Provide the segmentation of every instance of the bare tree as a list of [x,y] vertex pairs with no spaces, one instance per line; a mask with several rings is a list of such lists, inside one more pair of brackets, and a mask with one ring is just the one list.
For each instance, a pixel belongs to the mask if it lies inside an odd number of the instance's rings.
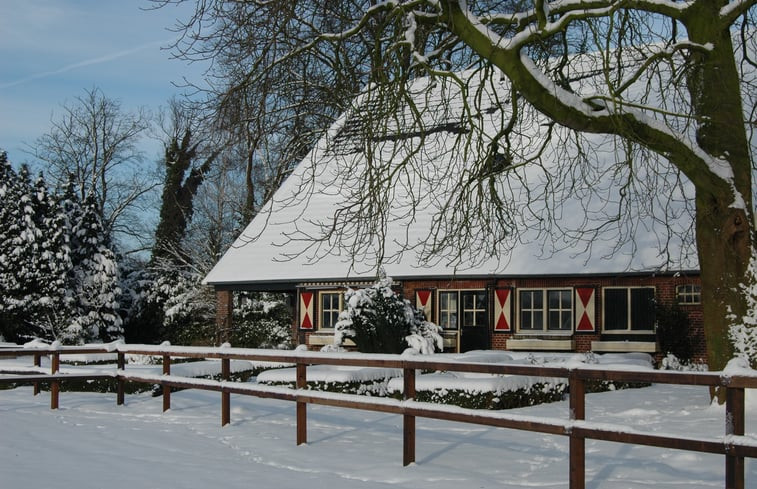
[[94,87],[72,101],[63,105],[61,113],[51,121],[52,129],[37,140],[30,153],[45,164],[45,170],[52,184],[63,188],[70,179],[73,183],[81,201],[92,198],[96,204],[108,236],[118,235],[131,238],[140,237],[139,212],[140,199],[158,184],[154,174],[144,169],[145,159],[137,144],[150,126],[150,117],[141,109],[134,113],[124,112],[119,102],[105,96],[100,89]]
[[[752,136],[755,107],[754,17],[756,0],[535,0],[487,1],[443,0],[299,2],[268,0],[237,2],[205,0],[197,3],[196,16],[188,22],[183,54],[223,59],[232,43],[247,39],[258,43],[251,62],[240,64],[245,84],[255,83],[295,61],[318,65],[317,73],[333,68],[333,80],[345,78],[347,70],[368,66],[370,75],[355,78],[368,84],[376,121],[387,120],[396,108],[414,104],[409,89],[420,75],[457,86],[464,92],[486,84],[470,82],[504,75],[510,80],[511,93],[498,104],[506,112],[500,132],[483,147],[470,149],[472,138],[481,128],[476,119],[490,107],[476,106],[475,97],[463,110],[467,130],[459,135],[455,151],[467,151],[467,162],[451,185],[428,237],[427,257],[451,248],[453,260],[467,253],[500,254],[516,241],[522,225],[538,225],[545,235],[558,236],[564,246],[576,246],[591,251],[591,243],[609,230],[615,240],[631,237],[640,212],[666,225],[679,207],[692,212],[695,226],[668,230],[659,239],[663,254],[674,237],[695,243],[702,275],[704,319],[711,368],[720,369],[734,353],[746,355],[755,363],[754,334],[755,302],[752,291],[757,284],[752,262],[755,249]],[[340,234],[353,244],[381,239],[381,219],[388,219],[387,194],[420,169],[410,149],[396,166],[373,164],[350,201],[337,211],[334,224],[323,229],[330,238]],[[272,38],[248,38],[246,18],[234,24],[237,39],[213,22],[229,25],[227,13],[239,6],[263,19],[286,18],[287,29]],[[586,207],[604,197],[612,205],[587,214],[580,227],[565,229],[558,218],[565,196],[577,197]],[[602,150],[593,134],[608,135],[617,157],[610,164],[595,155]],[[556,137],[577,150],[550,153],[550,167],[540,149]],[[539,185],[523,168],[543,168]],[[514,192],[527,203],[519,208],[509,196]],[[369,123],[374,136],[389,127]],[[423,117],[417,117],[418,134],[423,134]],[[515,143],[532,142],[526,152]],[[365,64],[355,61],[363,53]],[[525,219],[524,212],[539,219]]]

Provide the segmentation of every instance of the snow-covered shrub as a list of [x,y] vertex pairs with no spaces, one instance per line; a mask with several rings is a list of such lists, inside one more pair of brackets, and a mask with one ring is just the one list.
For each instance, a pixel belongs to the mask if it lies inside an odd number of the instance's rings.
[[442,349],[443,344],[439,326],[425,320],[423,314],[408,301],[397,295],[392,288],[393,282],[391,278],[384,278],[368,288],[362,289],[348,289],[345,293],[345,309],[340,314],[339,319],[335,326],[335,345],[340,346],[347,337],[355,343],[359,351],[373,353],[402,353],[405,349],[411,348],[426,355]]
[[231,342],[235,347],[258,348],[269,348],[286,349],[291,348],[293,342],[291,332],[292,317],[290,309],[287,305],[285,295],[259,292],[235,293],[231,338]]
[[699,363],[691,361],[683,361],[678,358],[672,353],[668,353],[660,362],[660,370],[685,371],[707,371],[708,367],[706,363]]
[[129,299],[123,301],[128,307],[126,314],[128,321],[125,328],[127,341],[131,343],[155,343],[165,340],[181,345],[212,345],[215,341],[215,299],[212,291],[202,285],[202,275],[189,267],[167,266],[162,263],[155,263],[151,266],[135,263],[127,274],[123,286]]

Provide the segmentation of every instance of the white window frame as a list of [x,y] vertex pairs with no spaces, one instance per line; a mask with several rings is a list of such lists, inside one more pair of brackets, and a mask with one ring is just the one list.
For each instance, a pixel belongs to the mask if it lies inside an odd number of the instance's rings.
[[692,283],[676,285],[676,300],[677,304],[686,306],[691,305],[697,305],[701,304],[701,285]]
[[[468,327],[472,326],[477,327],[489,327],[489,294],[487,290],[483,288],[472,288],[468,289],[443,289],[437,290],[437,307],[436,305],[438,324],[446,331],[457,331],[465,326]],[[473,309],[468,309],[464,308],[463,295],[467,293],[481,293],[485,294],[487,302],[486,308],[482,309],[476,308],[475,303]],[[484,324],[476,324],[464,325],[464,319],[466,311],[473,314],[475,324],[476,313],[485,312],[486,316]],[[456,310],[448,309],[442,309],[443,304],[441,298],[443,294],[456,295]],[[457,324],[453,327],[443,327],[443,316],[449,318],[451,313],[455,313],[457,320]]]
[[[544,288],[534,287],[516,289],[517,307],[517,330],[519,334],[528,335],[542,335],[565,336],[572,335],[575,327],[575,292],[573,287],[548,287]],[[566,329],[550,329],[550,313],[556,311],[559,313],[561,318],[563,314],[568,313],[570,320],[570,327]],[[557,309],[550,308],[549,303],[549,292],[567,293],[570,300],[570,307],[566,309],[562,307],[562,301],[560,301]],[[533,294],[540,293],[542,304],[540,308],[531,307],[527,310],[523,309],[522,298],[522,292]],[[542,324],[540,329],[530,328],[523,328],[523,322],[524,312],[531,312],[531,321],[532,325],[534,313],[540,313],[542,320]]]
[[[334,325],[326,326],[324,324],[325,314],[328,310],[330,317],[335,311],[337,314],[337,322],[339,313],[344,309],[344,292],[342,291],[330,290],[318,291],[318,329],[321,330],[334,331]],[[338,310],[332,307],[326,308],[324,306],[324,296],[338,295]],[[333,306],[333,298],[330,305]],[[333,324],[337,324],[335,320]]]
[[[444,330],[458,330],[461,324],[460,309],[460,297],[459,290],[440,290],[437,297],[438,311],[437,317],[440,325]],[[450,309],[447,303],[448,308],[443,308],[444,305],[442,299],[442,295],[455,296],[455,305],[454,309]],[[448,324],[444,325],[445,321],[449,324],[450,318],[454,313],[455,323],[452,327]]]

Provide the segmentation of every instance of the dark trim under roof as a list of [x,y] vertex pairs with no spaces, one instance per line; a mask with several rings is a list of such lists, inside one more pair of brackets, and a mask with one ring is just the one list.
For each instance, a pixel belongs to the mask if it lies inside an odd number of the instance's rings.
[[[700,270],[659,271],[602,272],[590,273],[538,274],[464,274],[431,276],[415,275],[393,275],[392,278],[396,281],[449,281],[458,280],[533,279],[583,277],[612,278],[671,276],[700,276]],[[250,281],[240,282],[206,283],[218,290],[261,291],[275,292],[282,291],[294,291],[303,284],[324,282],[349,284],[358,282],[365,283],[367,277],[344,277],[340,278],[331,277],[327,278],[285,279],[261,282]]]

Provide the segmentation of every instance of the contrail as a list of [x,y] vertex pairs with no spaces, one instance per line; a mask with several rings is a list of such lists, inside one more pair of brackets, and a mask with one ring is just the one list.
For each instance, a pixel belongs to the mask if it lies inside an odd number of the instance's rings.
[[165,41],[155,41],[148,43],[129,49],[120,51],[103,56],[90,59],[67,65],[56,70],[38,73],[10,82],[0,84],[0,89],[8,88],[32,81],[67,72],[76,69],[88,66],[110,61],[130,55],[151,47],[161,46],[171,41],[171,40]]

